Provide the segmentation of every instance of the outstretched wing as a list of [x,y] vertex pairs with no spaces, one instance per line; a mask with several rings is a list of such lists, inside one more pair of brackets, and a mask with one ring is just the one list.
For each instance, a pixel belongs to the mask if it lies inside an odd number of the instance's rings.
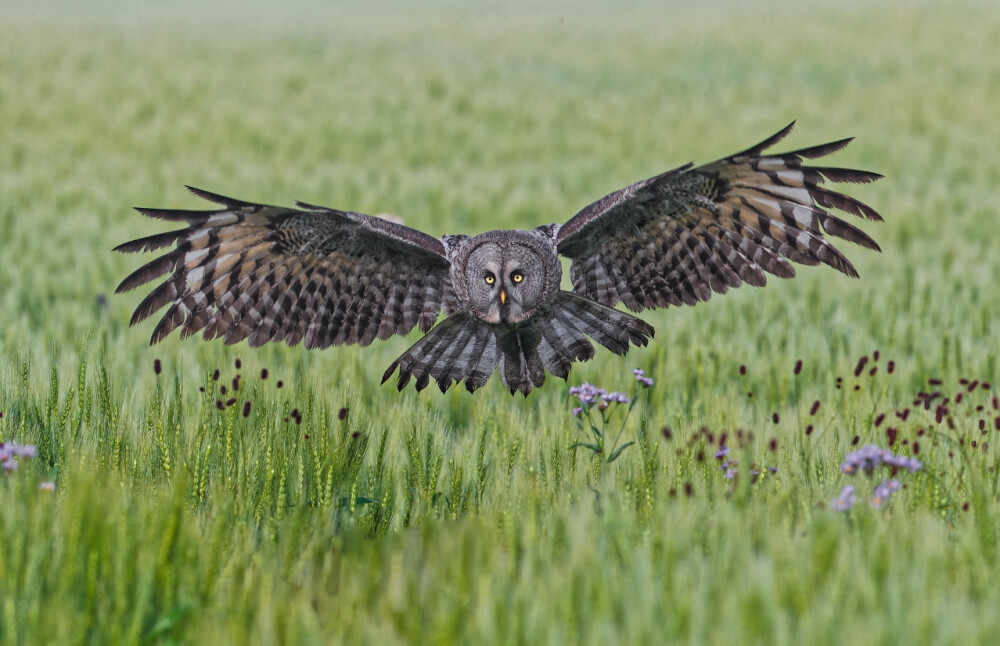
[[139,305],[130,321],[134,326],[165,306],[167,310],[153,331],[151,343],[158,342],[178,326],[182,337],[204,329],[204,339],[223,337],[227,345],[245,339],[254,347],[271,340],[295,345],[301,341],[309,348],[343,344],[369,345],[375,337],[382,339],[411,330],[416,325],[426,332],[434,323],[443,306],[449,312],[457,308],[442,242],[418,231],[375,217],[298,203],[299,209],[260,205],[224,197],[189,187],[194,194],[223,206],[207,212],[138,208],[146,216],[187,223],[189,227],[128,242],[115,249],[124,252],[151,251],[175,244],[174,248],[138,269],[119,284],[117,292],[124,292],[169,274]]
[[877,211],[855,199],[822,187],[823,181],[869,183],[882,176],[864,171],[802,165],[804,160],[831,154],[849,144],[851,138],[782,154],[763,153],[791,131],[794,122],[776,134],[746,151],[693,169],[691,163],[617,191],[588,206],[560,227],[557,238],[558,252],[572,259],[571,275],[574,291],[612,307],[620,300],[632,311],[685,304],[692,305],[745,283],[761,287],[766,281],[765,272],[787,279],[796,273],[789,261],[805,265],[826,264],[855,278],[856,270],[825,236],[833,236],[879,251],[878,245],[866,233],[829,213],[832,208],[872,220],[882,220]]

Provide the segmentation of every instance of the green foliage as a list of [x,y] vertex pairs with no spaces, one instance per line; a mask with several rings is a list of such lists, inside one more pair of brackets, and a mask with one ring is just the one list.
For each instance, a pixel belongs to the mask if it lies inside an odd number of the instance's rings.
[[[115,2],[0,5],[0,307],[0,441],[36,445],[37,455],[0,474],[0,643],[925,643],[987,643],[1000,632],[997,551],[1000,484],[997,395],[1000,162],[994,137],[1000,63],[994,52],[1000,13],[992,4],[724,3],[705,8],[566,6],[564,12],[516,3],[481,9],[446,3],[341,8],[310,2],[289,10],[253,5],[144,7]],[[620,359],[607,351],[574,368],[569,382],[629,391],[636,366],[655,380],[608,451],[627,446],[610,464],[569,448],[590,432],[578,429],[567,384],[553,377],[525,401],[493,382],[479,392],[415,393],[378,385],[384,367],[416,337],[315,353],[277,345],[256,349],[172,338],[150,349],[151,324],[127,327],[139,295],[112,296],[116,283],[142,260],[109,252],[119,242],[165,229],[129,210],[131,204],[200,208],[180,187],[186,183],[244,198],[286,205],[294,198],[372,213],[390,211],[434,235],[561,221],[604,193],[693,159],[705,162],[759,141],[795,117],[791,148],[856,135],[858,140],[829,163],[884,172],[882,182],[846,189],[884,213],[886,223],[861,225],[882,244],[882,255],[844,247],[863,277],[856,282],[823,268],[803,268],[795,280],[739,290],[698,306],[642,314],[658,331],[651,346]],[[894,450],[925,462],[879,510],[860,499],[848,515],[827,506],[852,479],[838,468],[855,445],[886,444],[895,428]]]

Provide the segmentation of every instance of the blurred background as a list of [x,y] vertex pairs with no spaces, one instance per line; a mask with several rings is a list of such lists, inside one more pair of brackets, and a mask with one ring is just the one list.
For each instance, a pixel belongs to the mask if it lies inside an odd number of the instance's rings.
[[[696,8],[685,3],[502,2],[476,8],[463,2],[275,3],[126,2],[0,3],[0,357],[68,355],[89,338],[117,347],[127,374],[135,356],[152,361],[146,345],[153,323],[129,330],[126,323],[141,294],[112,295],[117,282],[143,260],[110,252],[118,243],[166,228],[129,210],[133,206],[201,208],[184,183],[252,201],[289,205],[295,199],[374,214],[390,212],[434,236],[563,221],[590,202],[626,184],[689,161],[705,162],[743,149],[798,119],[786,150],[855,135],[858,141],[828,163],[879,171],[888,179],[848,191],[883,212],[886,223],[863,225],[883,246],[884,254],[845,249],[863,277],[855,282],[823,268],[802,270],[798,279],[762,290],[744,289],[697,307],[650,314],[659,332],[657,348],[643,358],[660,361],[664,349],[698,338],[722,353],[748,347],[802,345],[821,358],[895,342],[912,352],[945,334],[963,350],[999,340],[991,314],[997,294],[1000,173],[996,108],[1000,103],[1000,10],[991,2],[720,2]],[[407,344],[397,339],[365,351],[343,348],[317,353],[264,348],[266,360],[328,363],[372,387],[385,364]],[[218,345],[171,339],[154,352],[191,369],[223,352]],[[823,333],[772,339],[772,328],[795,326]],[[930,303],[955,298],[983,308],[933,307]]]

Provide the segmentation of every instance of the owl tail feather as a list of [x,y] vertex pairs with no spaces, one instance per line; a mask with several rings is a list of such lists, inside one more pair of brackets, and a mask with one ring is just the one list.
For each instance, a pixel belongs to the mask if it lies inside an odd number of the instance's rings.
[[397,387],[400,391],[415,377],[415,388],[419,391],[425,388],[433,377],[443,393],[455,382],[465,380],[467,389],[471,392],[486,383],[498,363],[498,350],[495,329],[468,312],[457,312],[438,324],[392,363],[383,375],[382,384],[399,368]]
[[544,383],[546,371],[564,379],[568,376],[572,362],[589,360],[596,352],[588,337],[617,354],[626,354],[631,344],[645,346],[654,333],[653,328],[638,318],[569,292],[560,292],[553,307],[524,324],[508,327],[491,325],[466,312],[453,314],[439,324],[389,366],[382,379],[383,384],[399,368],[398,388],[402,390],[413,377],[418,391],[426,387],[433,377],[443,393],[455,382],[463,381],[470,393],[484,385],[499,365],[503,384],[513,393],[520,392],[526,396],[532,389]]

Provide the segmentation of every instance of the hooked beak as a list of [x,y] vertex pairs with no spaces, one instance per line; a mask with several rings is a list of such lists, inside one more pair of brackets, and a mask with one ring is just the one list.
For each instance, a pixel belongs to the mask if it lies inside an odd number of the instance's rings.
[[505,289],[501,288],[499,292],[499,296],[501,301],[501,304],[506,304],[507,297],[507,293]]

